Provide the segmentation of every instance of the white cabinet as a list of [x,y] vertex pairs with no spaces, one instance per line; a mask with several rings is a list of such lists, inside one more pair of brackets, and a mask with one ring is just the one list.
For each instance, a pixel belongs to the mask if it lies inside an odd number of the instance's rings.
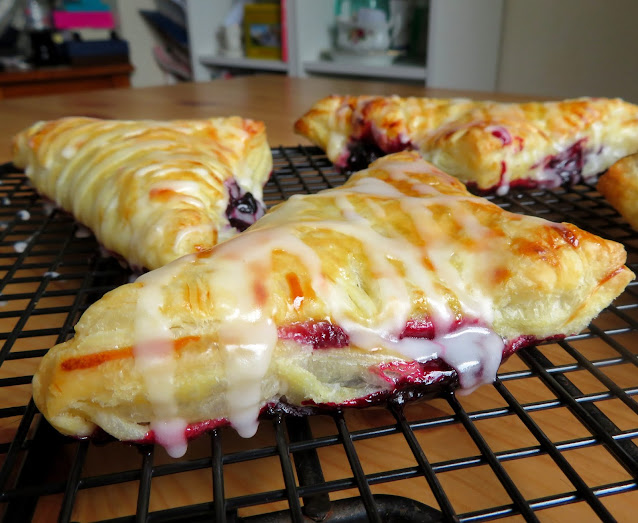
[[392,63],[385,65],[371,65],[363,63],[346,63],[322,58],[331,47],[331,28],[334,22],[334,0],[285,0],[287,31],[288,60],[284,62],[279,60],[240,58],[222,56],[217,36],[232,5],[232,0],[184,0],[184,5],[192,67],[196,82],[211,79],[211,68],[217,67],[263,71],[277,71],[293,76],[328,75],[423,82],[430,87],[436,87],[491,91],[496,87],[501,36],[501,26],[504,0],[430,0],[427,12],[427,41],[425,57],[422,63]]

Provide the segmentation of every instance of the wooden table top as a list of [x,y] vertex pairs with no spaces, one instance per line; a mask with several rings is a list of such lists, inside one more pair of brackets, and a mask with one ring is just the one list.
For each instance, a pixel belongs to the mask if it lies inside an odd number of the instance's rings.
[[441,97],[452,96],[465,96],[503,100],[525,100],[522,96],[485,93],[427,89],[419,86],[371,81],[353,81],[323,78],[292,78],[279,75],[263,75],[203,83],[185,83],[169,86],[119,90],[104,90],[66,95],[57,95],[0,101],[0,151],[6,151],[5,145],[13,134],[34,121],[72,115],[127,119],[165,119],[239,115],[245,117],[264,120],[271,145],[295,145],[303,140],[293,132],[292,123],[307,110],[317,100],[330,94],[391,94]]
[[[329,94],[392,94],[442,97],[461,96],[517,102],[528,99],[522,96],[437,90],[411,85],[316,78],[303,79],[272,75],[140,89],[121,89],[0,101],[0,163],[9,160],[9,146],[12,135],[35,121],[73,115],[128,119],[163,119],[237,115],[265,121],[271,146],[307,143],[293,132],[292,123],[318,99]],[[561,454],[589,487],[621,485],[619,492],[601,498],[602,504],[618,521],[632,521],[638,502],[635,474],[622,468],[596,434],[592,435],[561,402],[558,394],[534,376],[503,382],[511,395],[525,407],[549,442],[562,445]],[[534,436],[494,387],[485,386],[458,401],[469,412],[478,413],[503,408],[503,416],[473,418],[486,446],[500,455],[502,467],[527,499],[572,495],[577,488],[556,464],[560,457],[551,457],[544,443]],[[512,504],[510,497],[487,463],[468,468],[452,466],[454,461],[482,454],[459,421],[441,423],[415,434],[431,463],[448,463],[436,473],[457,513],[469,513],[486,507]],[[389,431],[385,437],[357,440],[356,446],[365,474],[379,474],[372,492],[404,496],[438,507],[436,497],[422,475],[408,473],[420,467],[400,431]],[[198,503],[211,503],[213,488],[210,467],[197,467],[180,474],[160,474],[152,480],[151,511]],[[139,481],[133,481],[79,490],[73,510],[73,520],[83,521],[121,517],[135,512]],[[248,496],[268,485],[267,489],[284,489],[280,460],[273,456],[251,463],[234,463],[224,468],[224,487],[227,496]],[[110,445],[104,447],[90,446],[81,477],[140,467],[141,459],[130,447]],[[598,517],[590,505],[576,496],[571,502],[551,509],[551,504],[536,514],[544,521],[596,521]],[[599,406],[612,421],[628,445],[638,432],[638,415],[618,400],[612,399]],[[326,446],[320,450],[326,481],[337,481],[354,476],[341,446]],[[346,421],[352,432],[371,426],[392,426],[396,421],[385,411],[369,409],[347,412]],[[411,405],[405,412],[408,420],[454,417],[454,411],[445,399]],[[254,440],[241,440],[229,431],[224,433],[224,452],[236,452],[254,445],[273,445],[273,426],[264,422]],[[609,375],[625,390],[638,390],[638,374],[634,365],[626,364]],[[572,373],[584,395],[607,394],[609,389],[585,371]],[[39,499],[35,520],[48,521],[61,508],[61,493]],[[612,357],[609,346],[597,340],[584,339],[580,347],[591,361]],[[542,346],[542,353],[556,365],[571,366],[579,362],[557,345]],[[314,435],[329,438],[338,433],[330,417],[318,416],[311,421]],[[14,376],[31,375],[40,358],[15,362],[10,369]],[[501,372],[526,374],[530,367],[515,354],[504,365]],[[203,438],[192,444],[186,459],[210,456],[210,444]],[[272,504],[241,509],[240,516],[288,508],[285,500]],[[0,423],[1,443],[10,443],[20,419],[12,423]],[[383,482],[383,471],[390,469],[405,470],[404,481]],[[20,350],[39,348],[55,336],[40,340],[18,340]],[[638,336],[630,331],[621,342],[638,354]],[[10,389],[28,402],[31,385],[25,384]],[[601,329],[616,326],[616,316],[602,316],[597,325]],[[11,331],[16,320],[0,317],[0,331]],[[160,450],[155,453],[155,465],[173,462]],[[0,390],[0,408],[13,405],[4,390]],[[337,497],[358,496],[357,488],[344,488]],[[52,307],[72,299],[66,295],[46,302]],[[516,459],[507,459],[511,450],[529,449]],[[522,521],[520,514],[504,520]],[[25,277],[24,286],[32,285]]]

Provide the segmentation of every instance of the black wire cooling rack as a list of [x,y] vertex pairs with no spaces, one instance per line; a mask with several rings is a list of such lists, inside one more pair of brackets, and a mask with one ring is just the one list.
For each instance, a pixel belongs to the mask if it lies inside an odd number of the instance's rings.
[[[346,410],[303,418],[277,414],[262,423],[256,437],[244,441],[230,429],[218,429],[194,441],[184,459],[169,459],[161,448],[73,440],[59,435],[41,418],[31,399],[31,378],[47,348],[71,336],[73,326],[87,306],[109,290],[128,281],[130,274],[110,258],[101,256],[95,240],[65,214],[50,207],[38,197],[21,174],[7,170],[0,178],[0,384],[0,499],[4,521],[151,521],[282,522],[287,521],[382,522],[479,521],[502,519],[509,521],[635,521],[638,504],[638,331],[638,296],[635,282],[581,334],[518,352],[502,365],[497,381],[467,396],[450,395],[406,405]],[[575,224],[593,233],[625,243],[631,268],[636,272],[638,237],[590,185],[552,191],[515,192],[493,200],[509,210]],[[296,193],[309,193],[345,182],[318,148],[282,147],[274,150],[275,172],[264,193],[271,206]]]

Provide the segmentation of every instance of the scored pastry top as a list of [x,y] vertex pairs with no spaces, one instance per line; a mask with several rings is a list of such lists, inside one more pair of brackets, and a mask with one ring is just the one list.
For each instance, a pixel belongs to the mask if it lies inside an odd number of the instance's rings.
[[384,157],[340,187],[311,195],[296,195],[274,208],[247,231],[205,252],[183,257],[105,295],[82,315],[74,339],[50,349],[33,381],[35,402],[52,424],[65,433],[89,436],[97,425],[118,438],[128,440],[154,439],[179,453],[193,424],[214,420],[230,423],[243,435],[253,434],[259,412],[269,404],[330,406],[361,404],[371,398],[384,397],[410,385],[424,389],[450,376],[467,391],[493,380],[502,357],[532,341],[579,332],[622,291],[633,275],[624,265],[626,253],[620,244],[600,238],[566,223],[560,224],[508,212],[485,199],[471,195],[462,184],[410,151]]
[[638,230],[638,154],[634,154],[623,158],[612,165],[599,179],[597,183],[597,189],[605,198],[625,219],[635,230]]
[[207,249],[248,226],[263,214],[262,188],[272,170],[272,158],[263,123],[237,117],[167,121],[106,120],[82,117],[68,117],[57,120],[37,123],[16,135],[13,141],[14,164],[23,169],[37,190],[60,206],[92,231],[105,248],[123,257],[132,267],[152,269],[159,267],[185,254]]
[[325,150],[328,156],[338,167],[348,170],[361,170],[372,160],[382,155],[408,149],[418,150],[425,159],[479,191],[505,193],[513,186],[534,187],[552,187],[579,182],[601,173],[619,158],[638,151],[638,106],[617,99],[583,98],[551,102],[505,103],[464,99],[446,99],[388,96],[335,96],[321,99],[295,123],[295,130]]

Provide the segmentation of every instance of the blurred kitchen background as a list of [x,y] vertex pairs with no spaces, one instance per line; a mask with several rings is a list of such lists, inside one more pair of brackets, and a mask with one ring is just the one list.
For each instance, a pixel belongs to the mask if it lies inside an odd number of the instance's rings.
[[418,83],[430,86],[555,97],[598,96],[619,97],[638,103],[638,40],[635,36],[638,2],[634,0],[395,0],[73,0],[0,0],[0,77],[15,78],[15,73],[27,71],[60,74],[64,71],[132,65],[124,73],[131,87],[153,86],[185,81],[199,81],[265,72],[295,76],[323,75]]

